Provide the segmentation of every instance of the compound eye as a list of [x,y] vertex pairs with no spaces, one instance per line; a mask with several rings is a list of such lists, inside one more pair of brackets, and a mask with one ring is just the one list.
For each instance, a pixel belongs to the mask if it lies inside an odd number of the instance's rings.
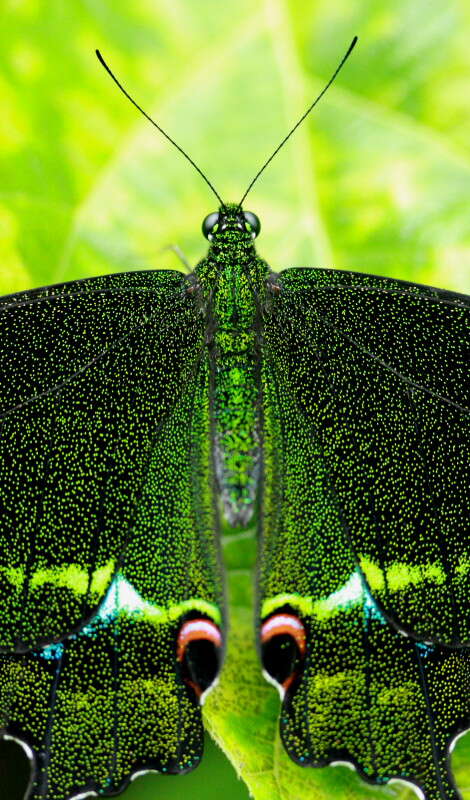
[[245,221],[248,225],[253,238],[257,237],[259,233],[261,228],[261,224],[259,219],[254,213],[247,211],[248,212],[243,212]]
[[213,239],[213,234],[216,232],[220,217],[219,212],[214,212],[206,216],[202,224],[202,231],[204,236],[209,240]]
[[192,687],[198,698],[212,685],[220,669],[222,657],[222,636],[218,627],[208,619],[201,618],[185,621],[179,631],[177,642],[177,660],[181,664],[183,678],[188,685]]
[[300,671],[306,650],[306,630],[300,619],[295,614],[281,613],[273,616],[263,623],[261,630],[262,659],[264,670],[286,691]]

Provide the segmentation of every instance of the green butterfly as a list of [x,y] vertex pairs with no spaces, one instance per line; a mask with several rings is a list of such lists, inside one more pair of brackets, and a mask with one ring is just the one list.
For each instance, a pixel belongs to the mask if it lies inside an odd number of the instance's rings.
[[63,800],[89,792],[107,796],[121,791],[134,775],[147,769],[180,774],[196,766],[202,754],[201,702],[216,679],[223,659],[226,619],[219,541],[218,495],[230,524],[246,524],[257,509],[259,520],[258,591],[257,611],[260,652],[264,670],[282,693],[281,734],[288,754],[302,766],[351,761],[366,780],[380,784],[396,777],[415,783],[429,800],[458,799],[448,764],[451,741],[470,725],[468,489],[468,297],[415,284],[338,270],[290,269],[276,276],[254,250],[260,220],[241,206],[224,203],[202,223],[210,250],[191,275],[167,271],[134,272],[81,280],[0,298],[1,407],[0,412],[0,733],[21,742],[32,760],[30,800]]

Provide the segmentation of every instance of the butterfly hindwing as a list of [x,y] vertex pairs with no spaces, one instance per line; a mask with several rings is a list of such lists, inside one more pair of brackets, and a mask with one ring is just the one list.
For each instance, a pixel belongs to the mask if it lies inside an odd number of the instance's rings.
[[[119,570],[98,612],[80,632],[54,645],[23,654],[0,656],[0,718],[4,733],[22,740],[34,756],[34,780],[30,800],[63,800],[90,790],[105,795],[121,791],[134,773],[150,769],[171,773],[185,772],[197,765],[202,754],[203,731],[195,683],[199,680],[201,691],[213,680],[220,666],[224,623],[223,592],[217,541],[218,522],[211,489],[214,481],[210,443],[209,394],[209,370],[206,354],[198,359],[172,412],[161,422],[141,491],[130,539]],[[194,648],[188,657],[181,657],[181,630],[190,620],[197,620],[221,637],[219,643],[202,638],[201,656]]]
[[158,429],[176,405],[196,366],[203,344],[203,325],[188,290],[189,284],[181,273],[161,271],[107,276],[26,292],[2,299],[0,307],[0,361],[2,371],[0,425],[0,575],[2,606],[0,614],[0,649],[23,650],[55,640],[76,629],[91,616],[108,589],[132,529],[137,500],[143,484]]
[[276,276],[281,291],[274,296],[264,332],[266,347],[284,370],[299,413],[319,446],[344,533],[368,588],[384,615],[399,629],[418,639],[453,645],[468,644],[470,625],[470,547],[468,525],[468,451],[470,432],[468,362],[469,301],[465,296],[392,280],[334,270],[293,269]]
[[467,650],[421,645],[400,635],[379,613],[365,593],[362,599],[338,609],[334,617],[322,622],[315,618],[306,619],[308,647],[306,659],[298,682],[287,690],[281,713],[281,737],[289,756],[302,766],[319,766],[344,761],[354,764],[366,781],[380,785],[394,778],[409,781],[420,788],[426,800],[458,800],[459,796],[451,771],[450,754],[453,738],[469,727],[470,656]]

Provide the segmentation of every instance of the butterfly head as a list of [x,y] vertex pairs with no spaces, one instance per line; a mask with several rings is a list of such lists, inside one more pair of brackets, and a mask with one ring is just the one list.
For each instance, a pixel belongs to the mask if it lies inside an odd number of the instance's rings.
[[258,235],[261,228],[261,224],[259,218],[253,213],[248,211],[244,211],[240,205],[234,204],[221,205],[218,211],[212,213],[205,217],[202,226],[202,231],[205,237],[210,241],[219,236],[229,233],[241,235],[245,234],[251,239],[255,239]]

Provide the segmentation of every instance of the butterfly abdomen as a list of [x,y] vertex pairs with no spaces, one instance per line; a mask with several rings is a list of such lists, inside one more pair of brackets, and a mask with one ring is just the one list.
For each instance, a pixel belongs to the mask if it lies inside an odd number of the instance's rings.
[[227,518],[232,525],[245,524],[251,516],[259,477],[259,392],[256,378],[257,364],[253,352],[255,331],[218,329],[215,334],[215,341],[218,358],[214,360],[214,386],[212,407],[214,430],[214,454],[216,474]]
[[[257,376],[257,356],[255,322],[256,312],[253,295],[246,271],[240,268],[240,264],[228,263],[219,278],[214,296],[213,315],[215,326],[212,356],[214,385],[212,406],[214,430],[214,454],[216,473],[226,516],[231,524],[245,524],[251,516],[259,477],[259,421],[258,417],[259,395]],[[239,262],[244,257],[241,252]]]

